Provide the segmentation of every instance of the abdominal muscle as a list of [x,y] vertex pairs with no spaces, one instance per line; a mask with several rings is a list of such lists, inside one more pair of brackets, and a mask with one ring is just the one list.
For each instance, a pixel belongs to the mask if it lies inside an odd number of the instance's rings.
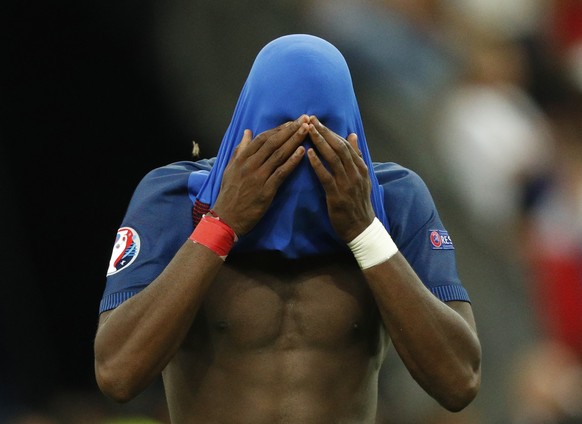
[[338,261],[333,258],[316,258],[291,261],[271,256],[256,255],[227,262],[211,288],[183,346],[164,371],[164,385],[173,424],[234,424],[375,423],[378,373],[387,343],[373,299],[360,272],[351,260]]

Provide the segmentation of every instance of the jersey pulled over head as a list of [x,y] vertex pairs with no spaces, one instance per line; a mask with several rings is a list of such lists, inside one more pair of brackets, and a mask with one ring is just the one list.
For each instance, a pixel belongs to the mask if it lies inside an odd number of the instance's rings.
[[[261,50],[256,58],[240,95],[230,124],[224,136],[212,169],[195,197],[194,213],[202,213],[213,205],[219,192],[223,172],[236,146],[242,138],[245,129],[251,129],[254,136],[289,121],[294,120],[303,114],[316,115],[325,126],[345,138],[351,133],[356,133],[363,158],[370,171],[372,183],[371,201],[378,218],[387,226],[381,189],[374,174],[349,69],[343,56],[337,48],[322,38],[304,34],[285,35],[272,41]],[[323,189],[306,156],[300,164],[282,185],[265,215],[251,231],[239,239],[232,252],[243,251],[275,250],[290,258],[337,252],[346,249],[345,244],[335,233],[329,219]],[[307,148],[311,146],[311,141],[307,138],[304,143]]]

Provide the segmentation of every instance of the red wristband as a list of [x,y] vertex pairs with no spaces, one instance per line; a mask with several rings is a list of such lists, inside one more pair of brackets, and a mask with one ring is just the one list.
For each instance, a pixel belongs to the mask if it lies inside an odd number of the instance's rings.
[[189,239],[196,243],[203,245],[211,250],[224,260],[225,260],[232,247],[238,238],[230,226],[229,226],[212,212],[204,215],[190,236]]

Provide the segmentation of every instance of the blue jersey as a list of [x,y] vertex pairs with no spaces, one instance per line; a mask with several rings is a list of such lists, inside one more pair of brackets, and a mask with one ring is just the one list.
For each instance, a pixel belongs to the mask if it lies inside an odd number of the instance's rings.
[[[112,309],[142,290],[160,274],[193,231],[196,212],[193,206],[197,191],[205,181],[214,163],[214,159],[178,162],[152,170],[144,177],[135,190],[117,235],[108,268],[106,285],[100,307],[100,312]],[[442,301],[469,301],[469,297],[457,274],[455,253],[451,239],[442,223],[432,198],[424,182],[416,173],[395,163],[374,163],[373,170],[380,186],[390,233],[400,251],[429,290]]]

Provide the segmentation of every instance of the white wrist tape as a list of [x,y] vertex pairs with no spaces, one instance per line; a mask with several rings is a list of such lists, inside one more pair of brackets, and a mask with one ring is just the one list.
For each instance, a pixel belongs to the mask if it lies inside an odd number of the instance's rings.
[[351,250],[361,269],[366,269],[376,265],[387,260],[398,252],[398,248],[381,222],[376,216],[371,224],[357,237],[347,244]]

